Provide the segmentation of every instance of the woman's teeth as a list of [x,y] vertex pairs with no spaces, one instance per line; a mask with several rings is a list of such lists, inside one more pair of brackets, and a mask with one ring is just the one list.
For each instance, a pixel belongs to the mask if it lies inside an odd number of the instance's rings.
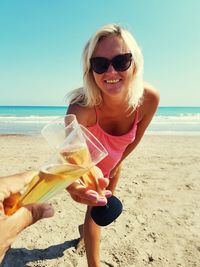
[[105,80],[106,83],[112,84],[116,83],[120,81],[119,79],[114,79],[112,80]]

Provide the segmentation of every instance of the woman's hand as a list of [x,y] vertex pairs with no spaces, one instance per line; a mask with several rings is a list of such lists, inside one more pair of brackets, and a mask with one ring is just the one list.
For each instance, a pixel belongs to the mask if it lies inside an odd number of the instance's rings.
[[19,208],[13,215],[9,216],[5,216],[5,208],[6,203],[14,197],[20,195],[20,191],[32,180],[36,173],[31,171],[23,173],[14,175],[0,178],[0,264],[6,252],[18,234],[24,229],[28,226],[43,218],[47,218],[53,216],[54,212],[53,208],[48,204],[32,204]]
[[108,178],[104,178],[102,173],[100,169],[95,166],[90,169],[90,171],[85,174],[78,180],[71,184],[67,189],[71,196],[75,201],[90,206],[105,206],[107,203],[107,198],[111,196],[112,194],[110,190],[106,190],[107,187],[109,183],[109,179]]

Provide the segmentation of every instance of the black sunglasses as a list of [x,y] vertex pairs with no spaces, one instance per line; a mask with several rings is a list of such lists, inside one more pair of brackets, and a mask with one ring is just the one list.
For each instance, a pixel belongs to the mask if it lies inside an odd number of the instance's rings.
[[99,74],[105,73],[108,69],[110,65],[111,64],[115,70],[121,72],[125,71],[131,66],[132,58],[132,54],[130,53],[124,53],[126,54],[121,54],[116,56],[111,59],[110,59],[103,57],[93,57],[90,59],[91,69],[95,72]]

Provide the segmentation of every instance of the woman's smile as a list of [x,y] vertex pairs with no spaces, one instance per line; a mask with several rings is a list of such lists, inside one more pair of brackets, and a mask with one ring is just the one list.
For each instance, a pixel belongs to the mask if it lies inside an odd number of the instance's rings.
[[119,79],[112,79],[108,80],[105,80],[106,83],[111,84],[115,84],[119,82],[121,80]]
[[[120,98],[125,97],[128,91],[128,87],[133,74],[133,63],[127,70],[123,71],[116,71],[112,64],[110,64],[107,70],[104,72],[100,74],[93,71],[93,74],[95,81],[102,93],[104,93],[107,95],[119,95],[120,93]],[[116,36],[111,36],[111,37],[101,40],[95,50],[93,57],[103,57],[107,58],[111,60],[112,59],[118,55],[120,55],[131,52],[129,50],[120,37]]]

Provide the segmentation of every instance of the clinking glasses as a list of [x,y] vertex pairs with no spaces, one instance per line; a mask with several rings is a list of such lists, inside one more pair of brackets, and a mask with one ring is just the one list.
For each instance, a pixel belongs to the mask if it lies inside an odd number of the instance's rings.
[[91,67],[93,71],[99,74],[105,73],[108,69],[110,65],[111,64],[115,70],[121,72],[125,71],[131,66],[132,58],[132,54],[130,53],[124,53],[126,54],[121,54],[116,56],[111,59],[110,59],[103,57],[92,57],[90,60]]

